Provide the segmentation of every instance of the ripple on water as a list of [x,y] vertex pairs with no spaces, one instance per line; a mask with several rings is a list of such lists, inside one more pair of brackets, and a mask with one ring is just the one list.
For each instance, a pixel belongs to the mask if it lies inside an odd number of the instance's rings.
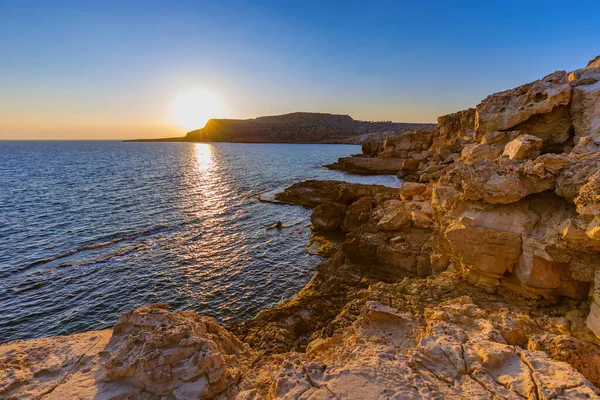
[[[260,310],[292,296],[308,281],[320,259],[304,252],[309,233],[309,210],[299,207],[269,204],[255,200],[260,193],[287,186],[302,179],[344,179],[349,181],[398,185],[396,177],[357,177],[321,168],[324,163],[361,151],[358,146],[337,145],[218,144],[87,142],[0,142],[0,306],[0,342],[104,328],[114,324],[123,311],[149,303],[167,303],[173,310],[192,309],[227,323],[251,318]],[[294,227],[278,231],[264,229],[275,221]]]

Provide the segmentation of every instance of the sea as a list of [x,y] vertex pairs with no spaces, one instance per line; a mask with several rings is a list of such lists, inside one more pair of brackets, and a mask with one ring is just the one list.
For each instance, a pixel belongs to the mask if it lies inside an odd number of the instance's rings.
[[[296,144],[172,143],[126,143],[114,141],[0,141],[0,342],[66,334],[112,327],[123,312],[149,303],[165,303],[172,310],[194,310],[201,314],[214,317],[225,325],[251,319],[260,310],[292,297],[309,281],[321,259],[305,250],[310,233],[310,210],[297,206],[266,203],[256,199],[262,193],[284,188],[303,179],[334,179],[360,183],[375,183],[398,187],[401,181],[394,176],[354,176],[321,167],[339,158],[360,152],[360,145]],[[268,230],[264,228],[280,220],[286,228]]]

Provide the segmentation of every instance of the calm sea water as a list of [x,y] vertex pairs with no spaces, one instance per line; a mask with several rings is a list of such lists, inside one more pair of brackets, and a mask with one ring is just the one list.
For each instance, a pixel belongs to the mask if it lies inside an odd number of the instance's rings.
[[[293,296],[310,278],[319,259],[306,253],[305,246],[310,232],[309,211],[300,207],[261,203],[255,199],[260,192],[290,185],[305,178],[346,180],[356,182],[399,185],[396,177],[359,177],[325,169],[320,166],[361,150],[357,145],[218,144],[87,142],[0,142],[0,342],[111,327],[123,311],[149,303],[167,303],[172,310],[191,309],[229,323],[251,318],[261,309]],[[263,229],[278,220],[291,227],[279,231]]]

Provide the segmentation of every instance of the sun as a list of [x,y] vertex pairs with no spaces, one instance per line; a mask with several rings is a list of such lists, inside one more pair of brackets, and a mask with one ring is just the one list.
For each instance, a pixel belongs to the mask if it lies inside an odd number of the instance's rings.
[[226,109],[225,104],[221,96],[214,92],[202,89],[192,89],[179,92],[173,100],[170,107],[169,114],[169,119],[171,123],[187,131],[203,128],[210,118],[222,118],[226,117]]

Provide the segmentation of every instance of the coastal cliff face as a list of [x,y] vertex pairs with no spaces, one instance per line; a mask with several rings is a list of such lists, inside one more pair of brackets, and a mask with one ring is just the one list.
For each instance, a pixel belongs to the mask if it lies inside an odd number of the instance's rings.
[[185,141],[199,141],[259,143],[263,142],[284,143],[359,143],[359,135],[377,132],[407,130],[411,131],[424,127],[433,127],[435,124],[417,124],[405,123],[357,121],[346,115],[340,115],[320,113],[307,113],[300,112],[282,115],[262,117],[245,120],[223,119],[210,119],[204,128],[189,132],[186,137]]
[[308,248],[327,258],[298,296],[262,311],[250,321],[224,329],[212,319],[188,312],[171,313],[158,304],[125,313],[113,330],[9,343],[0,346],[0,398],[163,399],[413,399],[431,398],[532,399],[600,398],[600,152],[600,66],[595,59],[586,68],[569,73],[561,71],[514,89],[491,95],[474,108],[438,118],[438,128],[364,143],[362,156],[339,160],[333,167],[357,173],[395,172],[405,180],[400,188],[331,181],[304,181],[293,185],[274,197],[276,201],[312,208],[312,237]]

